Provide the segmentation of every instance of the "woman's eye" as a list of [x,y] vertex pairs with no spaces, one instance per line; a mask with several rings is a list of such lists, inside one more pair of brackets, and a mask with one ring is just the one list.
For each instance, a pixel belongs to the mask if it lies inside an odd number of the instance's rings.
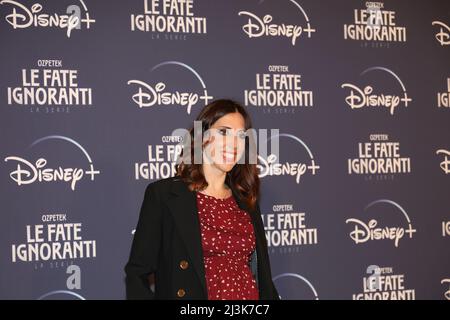
[[[223,136],[231,136],[233,134],[233,130],[228,128],[220,128],[222,129],[218,129],[219,134]],[[246,135],[245,132],[241,131],[236,134],[236,136],[240,139],[245,139]]]
[[219,133],[224,136],[229,134],[229,130],[227,129],[219,129]]

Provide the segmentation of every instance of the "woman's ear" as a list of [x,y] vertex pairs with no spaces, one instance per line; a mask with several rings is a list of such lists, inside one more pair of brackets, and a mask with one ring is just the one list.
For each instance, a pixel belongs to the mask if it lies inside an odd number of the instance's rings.
[[209,135],[203,142],[203,147],[204,147],[209,144],[213,142],[214,142],[215,138],[215,136],[213,135]]
[[210,135],[207,139],[203,141],[202,149],[202,153],[205,158],[206,155],[206,159],[202,159],[206,161],[206,164],[212,164],[213,162],[213,158],[215,154],[215,150],[214,150],[212,145],[211,144],[214,140],[215,137]]

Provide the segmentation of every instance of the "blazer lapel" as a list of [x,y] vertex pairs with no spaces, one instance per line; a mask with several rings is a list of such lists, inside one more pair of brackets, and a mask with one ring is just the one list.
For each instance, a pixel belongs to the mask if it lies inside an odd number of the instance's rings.
[[[249,210],[249,209],[240,198],[234,188],[232,188],[233,194],[239,207],[249,213],[252,221],[255,237],[256,254],[258,258],[257,261],[257,268],[260,269],[261,259],[264,256],[262,251],[263,245],[264,240],[260,237],[265,237],[265,233],[264,228],[260,229],[260,225],[257,221],[261,218],[257,216],[261,214],[258,210]],[[259,290],[261,295],[261,287],[262,283],[261,278],[261,273],[257,272],[258,277],[257,281]]]
[[180,179],[173,182],[176,182],[172,185],[171,192],[174,196],[171,202],[169,201],[168,206],[172,213],[180,234],[183,239],[190,256],[193,266],[197,273],[206,297],[207,297],[206,277],[204,267],[203,254],[200,225],[196,200],[196,196],[195,192],[189,190],[186,184]]
[[253,224],[256,241],[257,248],[259,248],[260,242],[258,241],[262,240],[259,237],[261,233],[261,231],[265,231],[259,229],[259,224],[257,223],[258,215],[261,213],[256,210],[249,210],[249,209],[241,199],[238,195],[238,194],[234,188],[231,188],[233,193],[233,195],[239,207],[249,213]]

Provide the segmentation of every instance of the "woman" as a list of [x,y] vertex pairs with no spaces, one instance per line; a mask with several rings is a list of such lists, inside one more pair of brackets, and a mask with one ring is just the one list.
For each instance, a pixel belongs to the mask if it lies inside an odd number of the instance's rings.
[[[195,121],[201,121],[200,163],[196,163],[195,150],[197,134],[192,128],[179,162],[176,176],[150,183],[146,189],[128,263],[125,268],[128,299],[219,299],[235,300],[280,299],[273,283],[265,235],[258,202],[259,186],[256,164],[249,161],[250,138],[246,133],[251,127],[251,121],[245,109],[233,100],[215,100],[203,108]],[[154,293],[150,288],[148,277],[154,275]]]

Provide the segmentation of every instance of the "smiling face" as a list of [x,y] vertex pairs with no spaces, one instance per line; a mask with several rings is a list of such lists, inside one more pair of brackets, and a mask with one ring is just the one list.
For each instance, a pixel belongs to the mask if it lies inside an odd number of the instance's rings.
[[239,160],[243,154],[245,149],[245,121],[243,116],[238,112],[233,112],[225,115],[218,119],[205,134],[205,144],[203,156],[204,163],[212,165],[221,171],[225,172],[229,172]]

